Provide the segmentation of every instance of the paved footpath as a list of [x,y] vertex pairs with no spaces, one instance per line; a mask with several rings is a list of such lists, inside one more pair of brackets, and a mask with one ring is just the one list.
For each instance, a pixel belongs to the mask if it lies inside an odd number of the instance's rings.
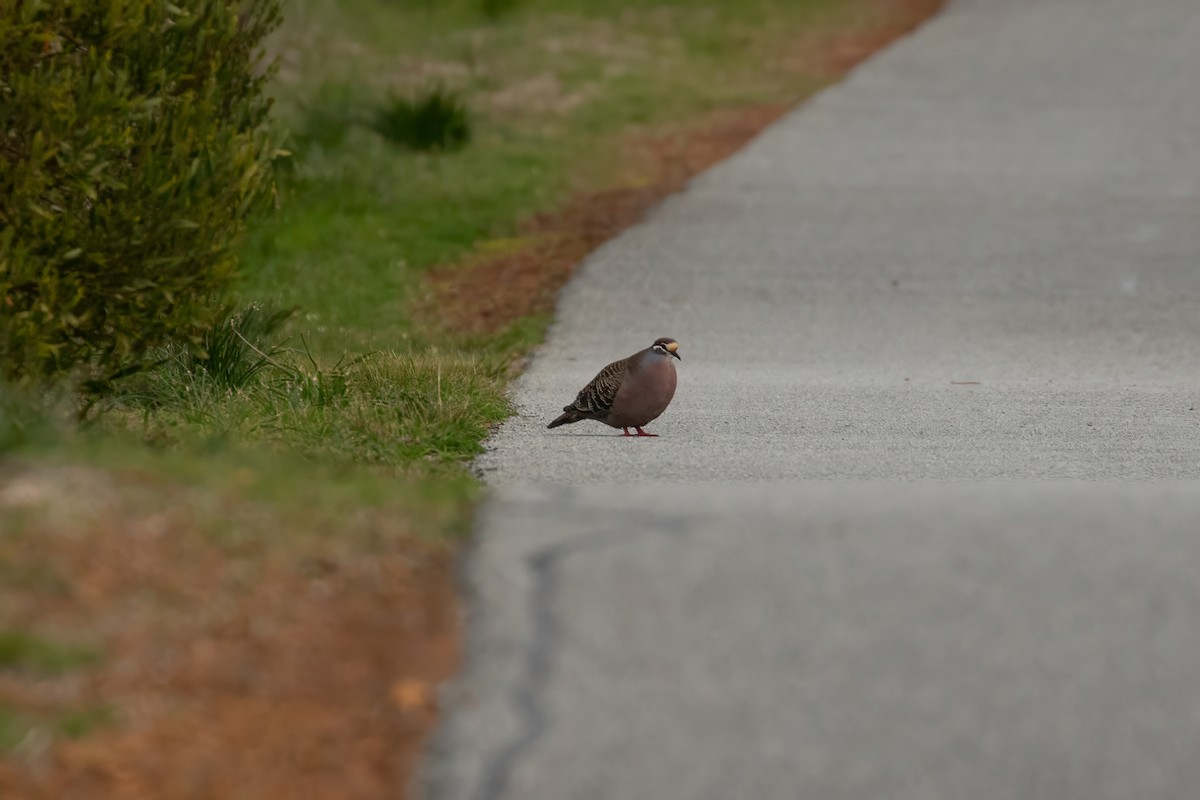
[[[564,294],[551,336],[516,389],[519,412],[479,462],[494,490],[463,573],[469,600],[467,659],[421,783],[436,800],[710,799],[1137,800],[1200,797],[1200,100],[1200,1],[1176,0],[953,0],[940,16],[801,108],[588,259]],[[643,348],[659,335],[678,338],[683,358],[676,400],[648,439],[623,439],[597,424],[543,428],[603,363]]]

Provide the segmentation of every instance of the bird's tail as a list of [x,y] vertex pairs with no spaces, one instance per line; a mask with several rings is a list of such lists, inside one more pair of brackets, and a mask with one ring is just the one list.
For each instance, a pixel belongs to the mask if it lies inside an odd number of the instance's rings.
[[581,418],[574,412],[566,409],[563,414],[547,425],[547,428],[551,429],[563,425],[578,422]]

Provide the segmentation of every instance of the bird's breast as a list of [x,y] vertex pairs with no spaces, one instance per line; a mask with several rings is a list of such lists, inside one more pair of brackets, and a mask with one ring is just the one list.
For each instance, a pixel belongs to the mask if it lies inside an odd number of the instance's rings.
[[671,361],[663,359],[649,363],[627,374],[614,400],[607,422],[611,425],[621,427],[646,425],[663,413],[673,398],[676,389],[677,377],[674,365]]

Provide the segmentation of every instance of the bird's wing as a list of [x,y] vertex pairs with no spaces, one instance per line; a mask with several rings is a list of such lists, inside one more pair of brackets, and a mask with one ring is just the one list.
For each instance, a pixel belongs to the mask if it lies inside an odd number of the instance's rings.
[[585,415],[604,417],[611,408],[628,368],[630,359],[626,358],[612,363],[600,371],[595,378],[580,391],[574,403],[566,407],[563,411],[572,411]]

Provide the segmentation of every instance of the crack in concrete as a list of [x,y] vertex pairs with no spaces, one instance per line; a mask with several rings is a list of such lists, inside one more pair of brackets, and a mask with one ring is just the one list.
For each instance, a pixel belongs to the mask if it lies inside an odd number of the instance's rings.
[[562,627],[554,612],[555,601],[560,588],[558,569],[567,558],[591,551],[620,545],[637,536],[654,535],[687,536],[690,526],[686,517],[667,518],[656,514],[636,514],[622,530],[607,528],[592,531],[538,550],[524,560],[532,578],[532,587],[528,599],[528,610],[533,622],[533,638],[526,651],[525,668],[521,680],[510,692],[511,704],[521,721],[519,732],[506,744],[500,746],[482,771],[482,778],[475,796],[479,800],[500,800],[505,797],[516,768],[546,732],[548,715],[541,702],[541,691],[552,675],[554,656],[562,641]]

